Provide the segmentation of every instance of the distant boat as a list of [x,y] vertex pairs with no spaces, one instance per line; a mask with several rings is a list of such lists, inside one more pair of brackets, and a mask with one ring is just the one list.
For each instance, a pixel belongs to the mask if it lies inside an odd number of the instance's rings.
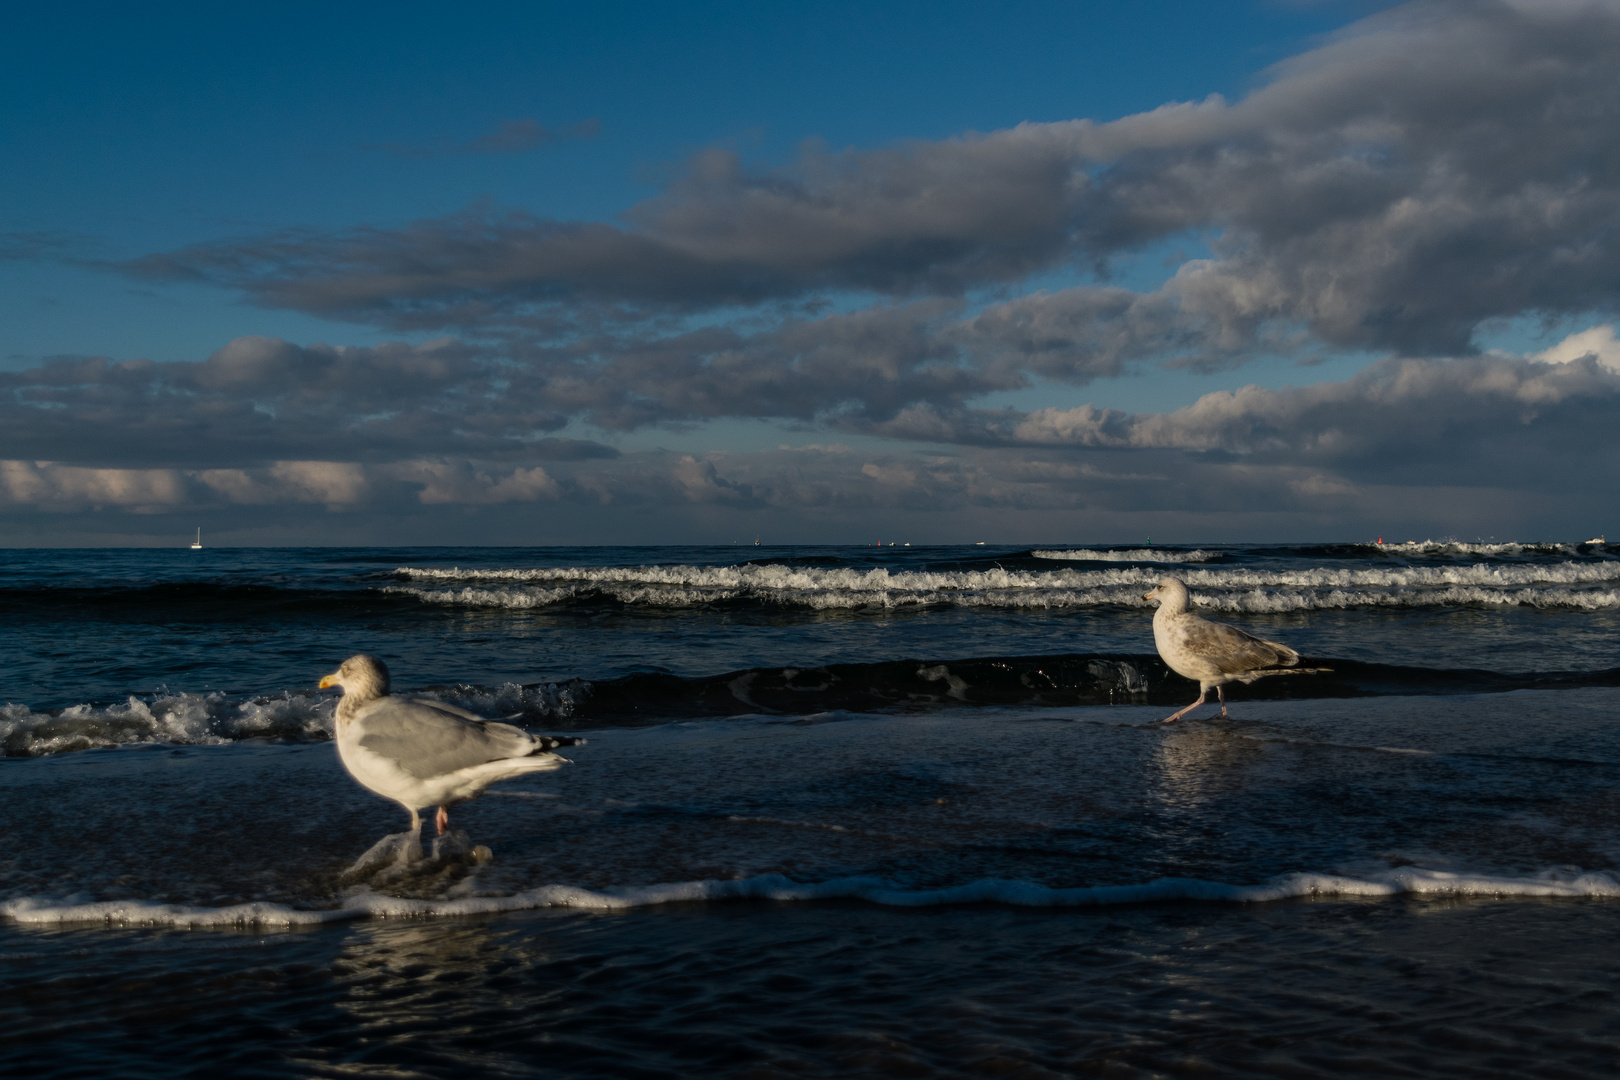
[[198,527],[196,541],[190,546],[192,550],[201,550],[203,546],[200,540],[200,527]]
[[981,541],[982,542],[977,542],[975,546],[985,546],[985,542]]
[[1586,542],[1589,545],[1599,545],[1606,546],[1606,540],[1605,535],[1601,535],[1595,539],[1591,539]]

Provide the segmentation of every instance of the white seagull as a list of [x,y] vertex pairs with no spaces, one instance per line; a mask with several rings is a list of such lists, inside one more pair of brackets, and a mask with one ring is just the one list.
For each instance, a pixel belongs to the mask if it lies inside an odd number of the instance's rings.
[[1164,577],[1143,599],[1160,601],[1152,623],[1158,654],[1173,671],[1200,684],[1199,699],[1164,720],[1172,723],[1206,702],[1210,689],[1217,691],[1223,719],[1228,717],[1223,686],[1231,681],[1250,683],[1263,676],[1283,673],[1300,674],[1328,669],[1298,669],[1299,653],[1285,645],[1256,637],[1228,624],[1211,621],[1189,612],[1189,595],[1186,585],[1176,577]]
[[443,702],[389,696],[390,674],[381,659],[361,653],[346,660],[336,672],[321,679],[320,688],[341,687],[344,694],[337,707],[335,740],[342,764],[361,785],[386,798],[400,803],[410,813],[412,838],[420,832],[419,807],[438,806],[434,822],[441,837],[448,827],[447,805],[474,798],[492,783],[525,773],[556,769],[569,760],[550,752],[564,740],[534,736],[514,726],[484,719]]

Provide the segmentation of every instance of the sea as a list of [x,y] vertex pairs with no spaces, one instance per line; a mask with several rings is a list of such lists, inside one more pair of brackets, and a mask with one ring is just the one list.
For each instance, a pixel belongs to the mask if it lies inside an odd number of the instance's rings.
[[[22,1077],[1613,1077],[1620,1069],[1620,545],[1436,541],[1294,544],[9,550],[0,555],[0,1074]],[[359,651],[386,661],[397,693],[443,701],[559,738],[568,765],[503,783],[450,810],[450,831],[408,858],[405,810],[363,789],[344,772],[331,741],[335,694],[317,683]],[[1306,671],[1230,686],[1228,718],[1212,703],[1176,723],[1162,722],[1199,692],[1157,658],[1144,593],[1167,574],[1186,581],[1197,611],[1298,649]]]

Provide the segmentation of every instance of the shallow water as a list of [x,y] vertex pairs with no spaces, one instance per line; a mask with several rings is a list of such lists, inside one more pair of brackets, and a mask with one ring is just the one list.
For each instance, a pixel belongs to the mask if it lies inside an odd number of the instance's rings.
[[900,910],[851,903],[690,905],[607,914],[539,912],[431,923],[382,921],[290,932],[0,927],[0,1060],[17,1075],[160,1077],[201,1075],[438,1077],[464,1075],[617,1077],[1064,1076],[1379,1076],[1554,1077],[1611,1075],[1620,1046],[1620,976],[1604,943],[1620,932],[1620,905],[1588,901],[1406,901],[1156,906],[1053,912],[979,906]]
[[[25,554],[0,579],[22,617],[0,623],[11,656],[0,768],[10,827],[0,855],[0,1070],[21,1075],[542,1076],[1310,1075],[1609,1076],[1620,1049],[1614,934],[1620,927],[1620,667],[1602,596],[1620,576],[1620,560],[1573,545],[1364,551],[1364,547],[1036,553],[810,551],[743,568],[728,552],[322,552],[213,554],[208,568],[159,553]],[[353,784],[329,743],[331,702],[312,683],[359,647],[384,654],[401,686],[581,737],[564,769],[511,781],[451,811],[452,835],[401,861],[403,811]],[[1335,671],[1233,688],[1232,718],[1158,723],[1195,692],[1155,663],[1145,606],[1079,592],[1142,586],[1049,576],[1099,570],[1152,580],[1168,569],[1186,573],[1203,604],[1318,657]],[[474,563],[519,590],[576,588],[544,605],[506,606],[388,592]],[[1350,571],[1386,574],[1352,584],[1386,598],[1333,607]],[[1457,602],[1447,568],[1496,595]],[[890,600],[866,597],[881,569]]]

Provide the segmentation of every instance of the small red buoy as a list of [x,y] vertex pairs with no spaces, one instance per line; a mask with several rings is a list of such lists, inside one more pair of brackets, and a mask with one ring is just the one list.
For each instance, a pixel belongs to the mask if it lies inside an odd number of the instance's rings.
[[1379,537],[1377,541],[1378,545],[1382,545],[1383,541],[1381,537]]

